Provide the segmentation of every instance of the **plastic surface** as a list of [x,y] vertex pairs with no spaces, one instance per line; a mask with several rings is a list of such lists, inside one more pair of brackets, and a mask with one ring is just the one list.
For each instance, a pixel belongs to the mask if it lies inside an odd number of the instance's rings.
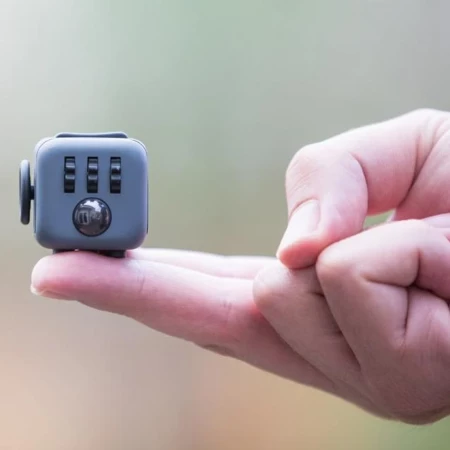
[[93,133],[79,133],[63,132],[56,135],[55,138],[68,138],[75,137],[79,138],[83,137],[88,138],[120,138],[127,139],[128,137],[126,133],[120,132]]
[[[144,241],[148,231],[148,167],[147,150],[141,142],[130,138],[123,132],[111,133],[61,133],[52,138],[41,139],[35,149],[34,190],[34,230],[36,239],[39,244],[56,252],[75,250],[89,250],[116,257],[123,257],[125,250],[139,247]],[[20,172],[20,190],[21,218],[22,223],[29,223],[31,197],[33,197],[28,162],[22,162]]]

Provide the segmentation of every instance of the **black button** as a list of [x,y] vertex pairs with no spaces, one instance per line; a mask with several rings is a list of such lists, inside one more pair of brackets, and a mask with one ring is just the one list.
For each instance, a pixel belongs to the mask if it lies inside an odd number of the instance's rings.
[[67,193],[71,193],[75,192],[75,169],[76,171],[75,162],[75,158],[73,157],[66,157],[65,159],[64,174],[64,192]]
[[97,193],[98,191],[98,158],[90,157],[88,158],[87,171],[87,192],[90,193]]
[[113,193],[120,193],[121,191],[121,158],[116,157],[112,157],[110,163],[110,192]]
[[34,198],[34,188],[31,184],[30,168],[30,164],[28,160],[23,160],[20,165],[19,187],[20,209],[20,219],[23,224],[28,224],[30,220],[30,216],[31,202]]
[[105,232],[109,228],[111,221],[111,213],[107,204],[100,199],[92,198],[87,198],[80,202],[75,208],[73,214],[73,222],[77,230],[84,235],[89,236],[97,236]]

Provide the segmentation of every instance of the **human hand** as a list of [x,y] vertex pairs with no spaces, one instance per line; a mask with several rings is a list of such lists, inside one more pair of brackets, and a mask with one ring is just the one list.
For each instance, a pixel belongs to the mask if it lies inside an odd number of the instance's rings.
[[278,257],[288,267],[294,269],[306,267],[314,263],[320,252],[333,243],[362,231],[367,216],[394,211],[390,220],[418,219],[449,212],[450,166],[450,113],[425,109],[415,111],[387,121],[355,129],[318,143],[308,145],[300,150],[291,161],[286,174],[286,189],[289,218],[289,224],[278,250]]
[[311,364],[333,384],[335,394],[366,407],[360,400],[370,402],[370,410],[380,416],[414,424],[424,424],[436,421],[450,414],[450,312],[449,308],[450,294],[450,213],[422,220],[404,220],[377,226],[331,245],[320,254],[314,269],[291,270],[280,264],[265,269],[258,274],[255,285],[255,302],[259,310],[279,335],[299,355]]
[[[42,295],[59,298],[75,299],[89,306],[125,315],[163,332],[240,359],[268,371],[337,395],[380,415],[418,423],[430,421],[446,413],[439,396],[446,397],[445,385],[435,383],[444,365],[436,356],[446,359],[445,342],[424,340],[418,348],[405,339],[405,346],[415,355],[434,354],[433,367],[420,366],[426,373],[411,373],[411,367],[418,360],[397,358],[396,347],[390,348],[388,343],[399,343],[389,333],[398,331],[388,324],[376,334],[381,321],[364,311],[365,301],[353,309],[348,291],[362,292],[370,301],[371,289],[387,284],[387,303],[394,305],[392,321],[405,312],[393,304],[389,285],[395,281],[374,278],[370,284],[365,276],[384,262],[372,254],[373,236],[380,240],[377,249],[388,244],[392,259],[403,276],[410,274],[408,257],[429,248],[433,255],[438,241],[445,256],[447,241],[439,229],[428,227],[426,233],[418,232],[414,236],[434,236],[435,240],[415,242],[415,249],[397,240],[399,226],[423,227],[406,222],[393,223],[380,228],[386,235],[371,235],[378,229],[361,232],[366,215],[398,207],[392,219],[422,217],[447,211],[446,147],[449,143],[448,131],[449,121],[446,113],[422,111],[389,122],[358,130],[317,145],[323,153],[307,147],[304,156],[296,157],[288,172],[288,203],[291,211],[304,200],[320,198],[320,226],[315,233],[301,237],[289,231],[279,251],[280,260],[293,271],[277,263],[271,268],[260,271],[270,260],[262,258],[228,258],[184,252],[138,250],[130,252],[126,260],[113,260],[85,252],[53,255],[42,260],[35,267],[32,277],[33,287]],[[392,350],[382,363],[386,373],[394,375],[392,383],[406,373],[393,395],[387,388],[389,382],[380,385],[373,381],[378,373],[353,347],[355,340],[367,344],[366,352],[377,346],[375,337],[383,337],[378,347]],[[347,338],[348,323],[340,320],[350,308],[354,318]],[[430,258],[417,269],[430,271],[437,259]],[[355,243],[358,238],[359,258],[347,258]],[[329,287],[345,275],[342,292]],[[435,292],[445,300],[445,292],[429,280]],[[298,233],[298,214],[290,223]],[[424,336],[424,331],[417,330],[407,336]],[[310,208],[312,220],[318,210],[317,205]],[[368,272],[358,272],[359,266],[367,268]],[[311,266],[323,251],[316,267]],[[416,288],[420,290],[427,287],[419,283]],[[406,396],[413,389],[414,399]],[[395,235],[395,242],[385,241]],[[354,330],[354,322],[362,325]],[[446,267],[442,258],[438,263]]]
[[[420,110],[383,123],[357,129],[304,148],[293,159],[286,174],[286,188],[290,221],[278,251],[278,257],[285,265],[259,272],[255,286],[257,308],[286,342],[335,383],[337,393],[342,384],[351,387],[373,402],[380,415],[414,423],[432,422],[450,413],[449,384],[446,380],[450,353],[450,330],[449,315],[450,285],[446,273],[450,256],[449,238],[450,216],[444,215],[422,221],[410,220],[448,212],[450,207],[448,171],[450,167],[448,150],[450,146],[450,114],[440,111]],[[386,226],[362,232],[367,215],[387,212],[393,209],[393,213]],[[305,280],[306,268],[315,263],[315,289]]]

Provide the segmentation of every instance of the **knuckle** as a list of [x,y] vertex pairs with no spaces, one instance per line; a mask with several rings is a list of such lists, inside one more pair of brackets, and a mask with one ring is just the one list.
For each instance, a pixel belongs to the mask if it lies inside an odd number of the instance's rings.
[[418,119],[419,120],[427,119],[431,117],[439,115],[439,116],[443,114],[443,111],[438,110],[438,109],[427,107],[420,107],[412,110],[408,113],[409,115],[414,117]]
[[420,152],[426,155],[439,142],[445,137],[446,142],[450,137],[450,112],[431,108],[420,108],[410,112],[410,117],[416,125],[418,129],[417,144]]
[[408,219],[403,222],[405,226],[414,231],[419,231],[419,232],[430,229],[429,225],[425,222],[419,219]]
[[409,113],[411,116],[415,117],[418,122],[420,123],[448,121],[450,119],[450,115],[449,111],[444,110],[435,108],[427,107],[423,107],[421,108],[417,108],[413,110]]
[[262,311],[270,311],[276,302],[276,299],[282,295],[285,278],[289,270],[280,263],[276,262],[265,267],[255,276],[253,283],[253,289],[254,301],[257,307]]
[[317,164],[320,153],[318,150],[319,144],[315,143],[316,144],[308,144],[299,149],[290,162],[287,171],[289,173],[301,169],[305,166],[309,166]]
[[338,282],[339,284],[343,279],[353,278],[357,276],[358,269],[354,259],[350,253],[343,249],[339,242],[325,249],[318,257],[316,264],[317,277],[318,277],[320,283],[325,283],[325,284]]
[[414,219],[406,219],[389,223],[384,223],[379,226],[377,230],[384,230],[387,225],[389,228],[389,232],[385,236],[394,241],[394,240],[403,236],[407,235],[411,237],[422,238],[428,236],[430,232],[434,228],[429,224],[423,220],[412,218]]
[[432,108],[428,108],[420,108],[414,109],[407,113],[403,116],[408,122],[411,121],[417,128],[420,132],[420,134],[424,134],[426,138],[427,132],[431,131],[431,135],[433,135],[433,130],[436,130],[443,123],[449,123],[450,116],[449,112]]
[[[206,341],[196,342],[200,347],[222,355],[240,359],[248,359],[253,349],[260,345],[261,338],[267,335],[269,328],[268,323],[264,315],[255,304],[249,305],[236,302],[234,290],[230,289],[228,292],[226,288],[220,302],[223,309],[221,315],[221,322],[216,332],[212,335],[208,333]],[[271,282],[267,283],[261,280],[257,285],[262,295],[263,302],[266,300],[271,301],[274,292],[271,288],[267,289]]]
[[291,160],[286,171],[286,187],[293,190],[301,183],[311,177],[323,167],[326,161],[326,160],[323,156],[323,152],[320,151],[322,147],[320,144],[309,144],[297,151],[297,152]]
[[398,233],[401,234],[407,233],[407,234],[415,236],[423,236],[428,234],[432,228],[430,225],[423,221],[418,219],[408,219],[394,224],[398,227]]

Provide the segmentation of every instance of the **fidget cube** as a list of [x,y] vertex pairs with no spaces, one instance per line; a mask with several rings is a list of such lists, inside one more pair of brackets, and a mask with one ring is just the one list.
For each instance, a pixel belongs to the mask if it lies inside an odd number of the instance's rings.
[[126,250],[137,248],[143,243],[148,232],[148,159],[146,147],[139,141],[129,138],[124,132],[91,134],[61,133],[53,137],[42,139],[35,147],[34,185],[31,184],[30,163],[26,160],[20,163],[20,217],[23,224],[30,223],[31,202],[34,201],[33,216],[35,238],[40,245],[56,253],[64,251],[87,250],[115,257],[123,257]]

